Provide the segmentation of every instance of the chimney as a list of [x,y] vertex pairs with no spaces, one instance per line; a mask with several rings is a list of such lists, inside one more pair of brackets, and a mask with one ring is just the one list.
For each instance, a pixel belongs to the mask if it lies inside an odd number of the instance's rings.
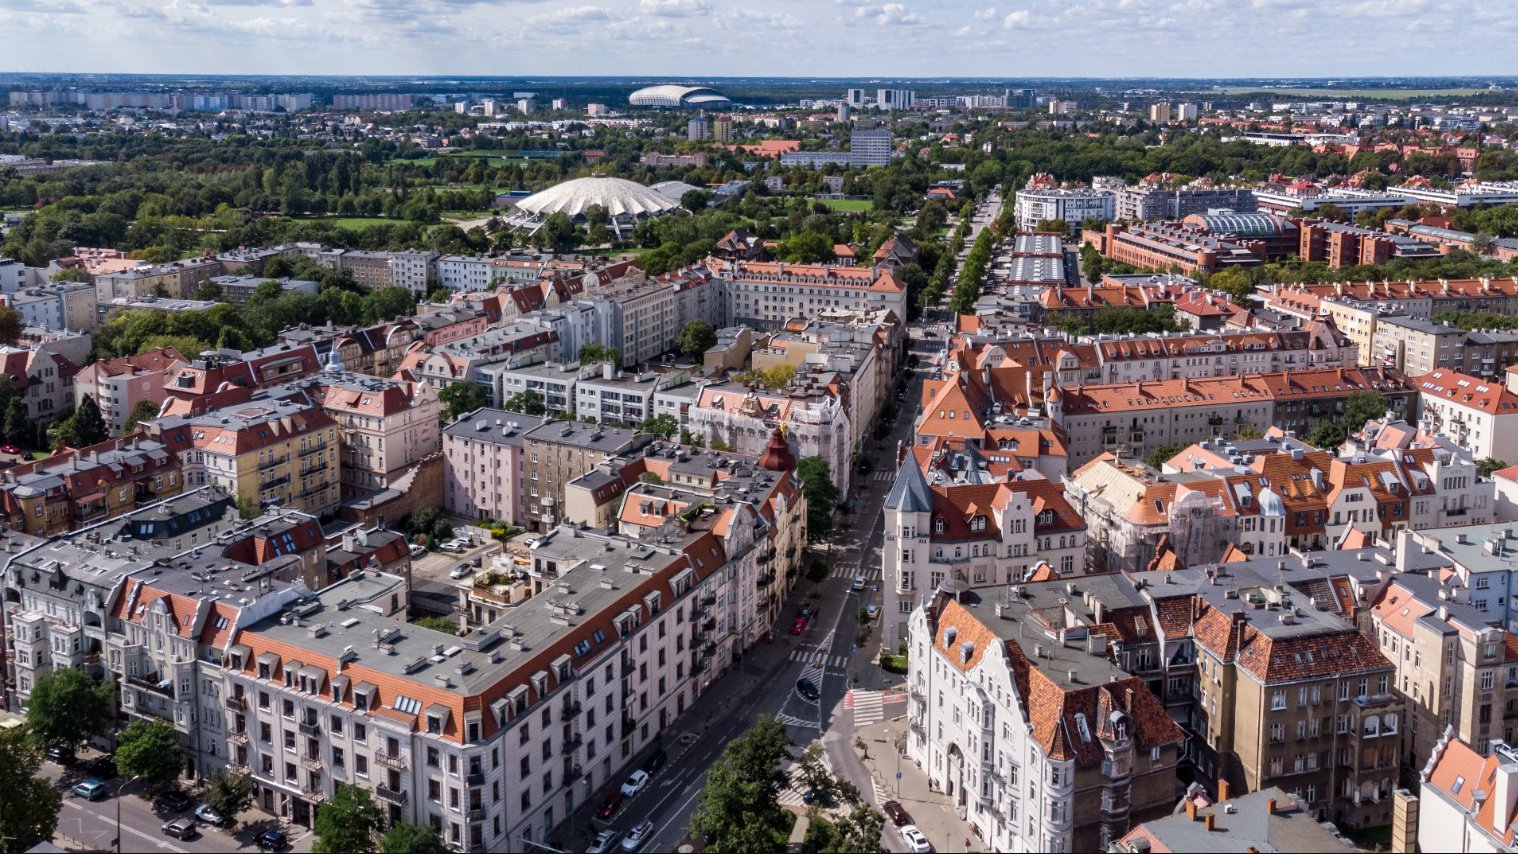
[[1210,813],[1204,816],[1205,831],[1209,832],[1213,832],[1215,828],[1215,815]]
[[1186,805],[1186,812],[1189,820],[1194,822],[1197,817],[1197,805],[1195,801],[1188,798]]
[[1267,801],[1267,815],[1274,815],[1277,807],[1277,802],[1274,798]]
[[1518,806],[1518,763],[1502,755],[1497,766],[1493,788],[1493,795],[1499,817],[1511,817],[1515,806]]
[[1224,779],[1220,778],[1217,782],[1217,796],[1220,803],[1229,799],[1229,787],[1228,782]]

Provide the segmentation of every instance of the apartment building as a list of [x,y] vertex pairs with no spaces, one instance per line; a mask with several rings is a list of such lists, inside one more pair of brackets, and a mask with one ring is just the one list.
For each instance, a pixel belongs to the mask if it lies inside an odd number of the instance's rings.
[[1092,189],[1035,188],[1030,185],[1016,192],[1014,199],[1014,221],[1018,231],[1031,232],[1039,231],[1039,223],[1056,220],[1066,222],[1071,236],[1076,235],[1087,218],[1110,220],[1116,216],[1116,196],[1110,192]]
[[[690,384],[690,372],[686,370],[653,371],[646,370],[636,374],[624,374],[607,363],[602,363],[600,372],[581,377],[574,385],[575,411],[580,419],[613,426],[636,427],[646,419],[662,413],[655,397],[666,397],[659,392]],[[683,426],[686,421],[685,414],[677,411],[674,416]]]
[[1083,343],[1061,345],[1054,357],[1052,383],[1063,387],[1093,384],[1170,380],[1192,377],[1213,377],[1322,368],[1354,368],[1357,363],[1357,348],[1328,321],[1313,321],[1296,330],[1276,331],[1261,329],[1230,330],[1214,333],[1177,333],[1142,336],[1096,336]]
[[633,452],[649,444],[654,437],[631,429],[582,424],[571,421],[551,421],[524,432],[524,451],[527,457],[526,498],[524,511],[531,530],[548,530],[564,518],[563,506],[567,484],[587,472],[608,457]]
[[1330,827],[1324,827],[1296,796],[1277,787],[1268,788],[1236,797],[1224,797],[1232,793],[1221,791],[1217,802],[1199,806],[1199,798],[1188,793],[1184,811],[1139,824],[1108,850],[1125,854],[1144,854],[1151,851],[1195,851],[1214,850],[1224,838],[1227,846],[1253,850],[1328,851],[1355,844]]
[[1471,331],[1437,323],[1428,319],[1398,316],[1377,317],[1372,338],[1372,357],[1380,363],[1389,365],[1411,377],[1417,377],[1442,369],[1475,376],[1497,377],[1506,366],[1518,361],[1518,333],[1507,331]]
[[1081,231],[1081,243],[1090,245],[1104,257],[1139,268],[1177,272],[1193,275],[1199,272],[1213,273],[1228,269],[1244,269],[1261,265],[1265,262],[1264,246],[1258,242],[1213,235],[1175,223],[1150,222],[1127,225],[1109,222],[1102,231],[1086,230]]
[[1165,189],[1152,184],[1140,184],[1121,188],[1117,191],[1115,201],[1115,218],[1119,220],[1145,221],[1158,220],[1178,220],[1193,214],[1204,214],[1211,210],[1223,209],[1239,212],[1254,212],[1257,204],[1253,192],[1247,188],[1186,187],[1175,189]]
[[76,406],[87,397],[92,398],[99,409],[109,431],[114,435],[121,435],[132,412],[141,401],[162,404],[166,396],[165,385],[167,378],[188,365],[188,361],[173,346],[165,346],[137,355],[120,357],[108,361],[102,360],[80,369],[74,378],[74,401]]
[[1418,393],[1403,376],[1391,369],[1360,368],[1310,370],[1243,376],[1055,388],[1045,398],[1051,419],[1062,426],[1069,439],[1071,465],[1081,465],[1104,452],[1120,450],[1141,459],[1164,445],[1186,446],[1216,436],[1228,438],[1247,428],[1262,434],[1273,425],[1306,436],[1317,424],[1338,417],[1348,397],[1357,392],[1373,392],[1386,396],[1390,410],[1405,414]]
[[854,414],[836,387],[812,385],[803,378],[799,384],[776,391],[750,389],[730,381],[703,386],[695,402],[687,411],[688,430],[708,447],[724,447],[751,455],[763,453],[773,431],[779,427],[797,459],[818,455],[828,463],[831,477],[841,494],[846,494],[853,475],[851,463],[855,448]]
[[74,282],[59,282],[6,292],[0,296],[0,300],[20,313],[22,326],[61,331],[93,332],[98,326],[98,305],[96,290],[89,284]]
[[164,264],[134,267],[93,275],[99,305],[104,306],[117,299],[136,300],[155,296],[173,299],[188,299],[201,284],[221,274],[221,264],[214,255],[196,258],[188,258]]
[[1445,435],[1477,459],[1518,460],[1518,395],[1496,381],[1489,381],[1450,370],[1440,369],[1414,379],[1421,406],[1417,421],[1421,430]]
[[1299,256],[1304,260],[1324,262],[1331,267],[1384,264],[1392,260],[1434,259],[1440,257],[1439,248],[1409,237],[1336,222],[1305,219],[1299,222],[1300,234]]
[[865,314],[891,310],[898,319],[907,317],[907,288],[892,272],[875,267],[856,267],[740,261],[711,258],[706,264],[713,276],[725,284],[733,323],[760,329],[777,329],[792,319],[816,317],[824,310],[836,309]]
[[275,282],[283,292],[316,295],[319,290],[318,282],[308,280],[297,280],[286,277],[274,279],[254,274],[212,276],[209,282],[220,288],[221,300],[228,303],[241,305],[248,303],[259,286],[266,282]]
[[883,641],[888,648],[907,639],[909,615],[947,582],[960,589],[999,588],[1026,580],[1041,563],[1062,577],[1085,573],[1086,526],[1077,510],[1067,500],[1059,483],[1039,477],[988,482],[954,481],[938,476],[944,469],[955,470],[953,463],[943,467],[928,459],[938,483],[931,485],[918,457],[909,453],[901,462],[892,488],[885,501],[885,545],[882,551]]
[[341,468],[338,458],[340,444],[338,424],[318,406],[283,400],[252,400],[189,416],[166,416],[146,425],[149,437],[162,442],[183,461],[183,476],[188,487],[214,485],[257,507],[279,506],[321,517],[335,511],[340,500]]
[[[365,496],[386,489],[419,462],[441,450],[440,427],[442,406],[435,391],[421,383],[385,379],[331,369],[290,386],[290,391],[321,408],[338,426],[342,500]],[[273,390],[271,396],[284,397],[282,390]]]
[[1421,851],[1457,851],[1472,854],[1499,854],[1513,850],[1515,842],[1512,826],[1518,819],[1518,751],[1507,743],[1495,742],[1491,754],[1480,753],[1452,732],[1441,737],[1421,769],[1419,795],[1416,801],[1416,844]]
[[78,449],[66,449],[44,460],[17,465],[0,472],[0,508],[9,529],[38,537],[51,537],[121,515],[179,493],[184,488],[180,460],[160,443],[137,434]]
[[227,730],[235,735],[231,764],[252,773],[260,806],[304,824],[339,782],[356,784],[372,791],[390,818],[432,827],[460,851],[524,850],[538,844],[594,790],[624,774],[720,673],[713,664],[719,646],[739,643],[726,632],[732,612],[723,591],[752,579],[754,549],[730,558],[709,529],[690,533],[677,545],[657,545],[562,527],[546,535],[532,548],[530,570],[546,590],[462,638],[406,623],[397,599],[364,589],[375,578],[348,579],[261,621],[240,626],[226,652]]
[[491,258],[482,256],[440,255],[436,260],[436,274],[439,285],[455,292],[468,292],[483,291],[490,287],[494,279],[491,269]]
[[[1103,654],[1109,635],[1097,632],[1107,627],[1083,623],[1053,625],[1021,591],[1004,597],[950,588],[914,610],[910,618],[907,753],[995,850],[1061,852],[1101,850],[1124,835],[1134,823],[1169,814],[1175,802],[1175,776],[1184,736],[1141,680],[1124,672]],[[1061,588],[1056,584],[1047,598],[1050,611],[1059,612],[1053,600]]]
[[443,430],[442,444],[445,461],[444,486],[445,509],[451,514],[472,519],[488,518],[524,527],[528,524],[525,497],[525,433],[545,423],[545,419],[499,409],[483,408],[460,416],[456,422]]
[[1202,779],[1219,780],[1229,793],[1240,794],[1276,787],[1296,793],[1316,819],[1362,827],[1391,823],[1393,792],[1399,787],[1405,702],[1397,687],[1395,666],[1356,625],[1353,614],[1393,560],[1386,550],[1361,550],[1248,561],[1125,575],[1154,605],[1154,624],[1166,640],[1162,689],[1171,713],[1188,729],[1189,759]]

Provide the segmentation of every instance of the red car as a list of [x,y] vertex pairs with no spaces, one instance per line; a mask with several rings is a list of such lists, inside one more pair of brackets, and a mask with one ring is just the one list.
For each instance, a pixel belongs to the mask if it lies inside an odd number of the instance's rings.
[[598,819],[608,820],[614,816],[619,810],[623,803],[624,797],[619,793],[612,793],[597,811],[596,815]]
[[11,454],[20,454],[21,450],[18,446],[7,444],[5,445],[0,445],[0,453]]
[[806,628],[809,622],[808,617],[797,617],[794,622],[790,630],[791,634],[798,635],[802,633]]

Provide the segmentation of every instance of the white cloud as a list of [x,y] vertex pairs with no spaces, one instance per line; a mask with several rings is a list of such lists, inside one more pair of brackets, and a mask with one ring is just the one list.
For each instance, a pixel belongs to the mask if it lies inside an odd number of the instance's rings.
[[993,7],[989,7],[984,9],[976,11],[973,16],[975,21],[986,22],[995,20],[998,14],[997,10]]
[[1018,10],[1010,13],[1004,18],[1002,24],[1004,29],[1010,30],[1019,29],[1029,29],[1032,25],[1031,16],[1029,10]]
[[665,17],[687,17],[710,14],[712,10],[711,4],[705,0],[640,0],[639,9],[641,13]]
[[856,9],[856,17],[873,19],[876,24],[887,26],[914,26],[924,23],[923,19],[918,14],[901,3],[892,2],[877,6],[861,6]]

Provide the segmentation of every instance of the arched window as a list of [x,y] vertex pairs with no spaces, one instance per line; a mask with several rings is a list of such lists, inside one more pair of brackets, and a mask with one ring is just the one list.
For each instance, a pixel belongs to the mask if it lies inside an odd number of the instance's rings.
[[945,530],[945,524],[942,518],[935,518],[933,521],[933,529],[935,534],[942,534]]

